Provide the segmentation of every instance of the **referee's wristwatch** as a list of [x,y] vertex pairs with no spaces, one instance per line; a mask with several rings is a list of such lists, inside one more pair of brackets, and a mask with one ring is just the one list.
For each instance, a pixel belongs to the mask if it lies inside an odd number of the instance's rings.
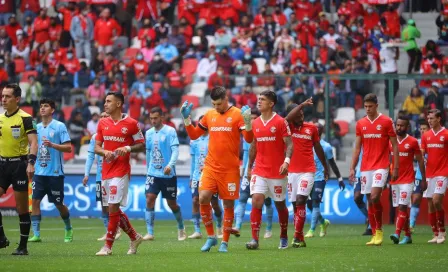
[[33,154],[29,154],[28,157],[28,163],[34,166],[37,158],[37,156]]

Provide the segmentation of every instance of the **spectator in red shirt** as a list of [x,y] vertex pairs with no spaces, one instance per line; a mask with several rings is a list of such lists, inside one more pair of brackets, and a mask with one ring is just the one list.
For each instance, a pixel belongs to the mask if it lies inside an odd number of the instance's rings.
[[262,26],[264,25],[266,21],[266,16],[267,14],[266,7],[264,6],[260,8],[260,12],[254,17],[253,24],[256,26]]
[[185,74],[180,70],[180,66],[178,63],[174,63],[173,66],[173,70],[168,73],[166,77],[169,79],[170,85],[172,88],[181,89],[185,87],[185,83],[184,82],[185,78]]
[[50,49],[50,38],[49,33],[50,23],[50,19],[47,15],[47,10],[46,8],[42,8],[38,17],[35,19],[34,24],[34,40],[33,49],[38,47],[37,46],[40,44],[44,44],[46,49]]
[[145,100],[145,108],[149,110],[154,107],[159,107],[161,108],[163,112],[166,112],[166,108],[162,98],[158,92],[154,92],[149,88],[147,88],[146,91],[147,97]]
[[56,17],[50,17],[50,26],[48,31],[49,31],[50,42],[52,43],[60,40],[62,31],[62,25],[57,23]]
[[331,25],[329,21],[326,17],[326,15],[324,12],[320,12],[319,15],[317,23],[318,25],[318,31],[321,32],[319,36],[321,36],[328,31],[328,30],[330,26]]
[[335,52],[334,50],[329,47],[328,46],[325,40],[326,39],[320,38],[319,40],[318,47],[317,45],[314,49],[313,58],[315,61],[319,56],[323,65],[329,64],[329,61],[334,58]]
[[12,45],[16,45],[17,43],[17,39],[16,34],[17,30],[22,29],[22,28],[19,23],[18,23],[15,15],[13,15],[9,17],[9,23],[10,24],[6,25],[6,31],[12,42]]
[[135,75],[137,75],[141,73],[142,71],[145,75],[149,73],[148,72],[149,67],[147,62],[144,60],[143,55],[141,52],[138,52],[136,56],[128,65],[129,68],[133,68]]
[[49,74],[51,75],[55,75],[60,62],[57,60],[54,52],[50,52],[47,56],[44,62],[48,67]]
[[230,84],[229,77],[224,74],[224,70],[223,67],[219,66],[218,65],[217,71],[210,76],[208,80],[208,90],[211,90],[213,87],[218,86],[222,86],[229,87]]
[[22,0],[21,3],[20,9],[22,13],[22,17],[23,19],[22,24],[25,24],[25,21],[26,17],[30,17],[34,20],[39,12],[40,10],[40,5],[39,0]]
[[110,10],[106,8],[101,12],[100,19],[98,19],[95,25],[94,32],[94,38],[96,42],[95,46],[97,47],[98,53],[102,54],[112,52],[113,48],[113,41],[119,36],[121,32],[121,28],[117,21],[110,17]]
[[71,36],[74,41],[76,49],[77,58],[85,57],[90,61],[92,60],[91,47],[91,42],[93,39],[94,26],[93,22],[89,16],[88,17],[89,10],[88,6],[82,1],[79,5],[80,13],[74,16],[72,20],[70,32]]
[[311,48],[315,46],[316,42],[315,43],[316,30],[316,26],[313,24],[311,24],[308,17],[305,17],[302,23],[297,26],[296,31],[298,34],[298,38],[304,47],[309,47]]
[[141,42],[141,47],[145,47],[147,43],[148,39],[149,40],[151,44],[151,48],[155,47],[154,46],[154,42],[156,39],[156,33],[153,27],[152,28],[151,20],[147,18],[145,20],[144,18],[142,29],[141,27],[138,33],[138,37]]
[[0,3],[0,25],[2,26],[7,24],[9,20],[10,17],[14,15],[14,5],[13,1],[9,0],[1,0]]
[[301,64],[308,65],[309,60],[308,51],[308,50],[303,47],[300,41],[298,41],[295,46],[295,47],[291,52],[291,63],[292,65],[296,65],[299,61],[300,63]]
[[372,6],[368,6],[364,15],[364,25],[365,31],[367,31],[370,35],[370,33],[376,25],[380,22],[380,18],[378,14],[374,9]]
[[311,5],[311,9],[309,13],[309,18],[312,20],[317,20],[319,16],[319,15],[323,10],[322,3],[319,1],[313,0],[311,0],[309,1]]
[[351,15],[349,19],[350,19],[351,22],[357,18],[357,16],[361,15],[364,13],[364,9],[360,1],[355,0],[351,0],[347,2],[346,7],[349,11],[350,10]]
[[137,90],[134,90],[129,98],[129,114],[131,118],[138,120],[140,119],[142,113],[141,109],[144,102],[144,101],[143,97],[139,94]]
[[2,59],[0,59],[0,85],[3,86],[8,83],[9,79],[8,73],[7,72],[4,68],[4,60]]
[[135,14],[135,18],[136,18],[138,22],[141,22],[142,20],[147,18],[153,20],[153,21],[157,20],[158,16],[158,12],[159,10],[157,6],[157,5],[159,1],[155,0],[137,0],[137,5]]
[[57,10],[58,12],[62,13],[63,17],[63,31],[61,35],[61,47],[65,48],[69,47],[72,42],[72,39],[70,33],[72,18],[79,12],[76,8],[76,1],[70,1],[67,6],[67,8],[63,7]]
[[255,108],[257,103],[257,96],[252,92],[251,88],[243,88],[242,93],[239,98],[237,102],[237,104],[242,105],[247,105],[252,108]]
[[65,68],[68,73],[73,75],[80,70],[80,64],[79,60],[75,57],[72,50],[68,50],[65,59],[61,61],[61,63]]
[[297,17],[299,21],[301,21],[306,17],[310,18],[312,6],[311,5],[307,0],[301,0],[297,2],[295,12]]
[[282,26],[286,25],[287,21],[287,20],[286,16],[285,16],[279,6],[275,8],[275,13],[273,14],[273,18],[275,22],[281,26]]
[[396,38],[400,38],[401,30],[400,20],[400,16],[398,13],[397,9],[391,4],[389,4],[388,7],[387,11],[385,11],[382,15],[381,19],[381,23],[385,29],[385,34],[390,37]]
[[47,56],[47,51],[43,45],[44,44],[41,44],[35,49],[31,52],[29,61],[31,68],[36,70],[41,71],[42,69],[42,65],[44,62]]

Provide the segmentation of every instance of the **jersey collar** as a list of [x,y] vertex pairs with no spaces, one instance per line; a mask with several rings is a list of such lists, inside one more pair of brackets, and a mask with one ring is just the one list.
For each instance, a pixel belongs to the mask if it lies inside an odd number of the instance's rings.
[[275,111],[273,115],[269,120],[268,120],[265,122],[260,114],[260,119],[264,126],[268,126],[267,125],[272,119],[273,121],[273,119],[276,115]]
[[117,121],[113,120],[109,115],[110,120],[115,124],[113,125],[116,125],[122,121],[128,118],[128,115],[126,114],[122,114],[122,118],[119,120]]
[[398,139],[398,136],[397,139],[398,143],[401,144],[410,136],[407,134],[406,135],[401,141]]
[[433,128],[432,130],[431,128],[432,133],[433,131],[434,136],[436,136],[441,132],[445,130],[445,127],[442,126],[440,130],[436,133]]
[[377,114],[379,115],[372,121],[371,119],[370,121],[370,119],[367,115],[366,118],[372,125],[381,115],[382,117],[382,113]]
[[10,117],[14,116],[20,109],[20,107],[18,107],[16,111],[15,111],[10,115],[9,116],[5,110],[5,116],[9,118]]

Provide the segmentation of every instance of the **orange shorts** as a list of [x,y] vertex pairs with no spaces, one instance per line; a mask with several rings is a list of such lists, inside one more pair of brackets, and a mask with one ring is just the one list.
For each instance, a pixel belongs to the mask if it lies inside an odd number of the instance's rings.
[[199,191],[205,190],[210,191],[214,193],[218,193],[220,199],[227,200],[235,200],[239,198],[240,176],[239,171],[235,172],[225,173],[216,172],[208,168],[204,168],[200,179],[199,186]]

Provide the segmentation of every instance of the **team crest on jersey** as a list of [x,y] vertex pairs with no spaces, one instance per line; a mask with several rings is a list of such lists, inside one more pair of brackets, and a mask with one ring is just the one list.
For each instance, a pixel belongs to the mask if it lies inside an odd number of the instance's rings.
[[306,130],[305,128],[305,133],[307,134],[311,134],[311,131],[307,128]]
[[50,137],[54,137],[54,131],[50,131],[49,135]]
[[401,192],[401,197],[402,199],[406,199],[407,197],[407,192]]
[[277,132],[276,131],[276,126],[275,128],[274,126],[270,128],[270,131],[273,133]]
[[381,173],[377,173],[376,175],[375,173],[375,181],[381,181],[382,179],[382,174]]
[[440,140],[441,141],[443,142],[445,140],[443,135],[442,137],[441,135]]
[[212,118],[211,122],[212,120],[212,122],[216,122],[216,118]]
[[234,183],[228,183],[228,191],[231,192],[235,192],[236,190],[236,184]]
[[409,149],[410,147],[410,145],[409,144],[405,144],[404,148],[405,146],[405,149]]
[[232,117],[228,117],[226,120],[227,123],[231,123],[232,121]]
[[128,128],[124,127],[122,129],[121,127],[121,131],[123,134],[127,134],[128,130]]
[[376,129],[377,127],[377,130],[381,130],[382,126],[381,125],[377,125]]
[[440,188],[443,186],[443,181],[442,180],[438,180],[436,183],[436,185],[439,189]]
[[14,139],[18,139],[20,136],[21,132],[21,128],[19,127],[11,127],[11,129],[12,135]]

